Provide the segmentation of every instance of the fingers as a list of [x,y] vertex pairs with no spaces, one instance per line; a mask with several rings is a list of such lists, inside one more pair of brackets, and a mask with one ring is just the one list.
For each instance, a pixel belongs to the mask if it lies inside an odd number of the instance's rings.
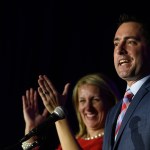
[[46,85],[50,87],[52,91],[56,91],[56,90],[54,86],[51,81],[50,81],[46,75],[44,75],[43,78],[45,79],[46,83]]
[[37,98],[38,100],[37,96],[37,92],[33,90],[33,88],[28,89],[30,90],[26,90],[25,95],[22,96],[23,108],[32,107],[35,109],[37,109],[38,108],[37,103]]
[[47,99],[46,98],[46,97],[41,87],[38,87],[38,92],[40,96],[42,99],[43,100]]
[[29,92],[29,90],[26,90],[25,95],[22,96],[23,107],[24,109],[30,105]]
[[28,100],[29,102],[33,107],[34,103],[34,92],[32,88],[29,89],[29,93]]
[[44,76],[40,75],[38,81],[38,83],[41,88],[41,93],[42,91],[44,95],[45,93],[45,96],[49,95],[50,93],[53,94],[56,92],[56,89],[55,89],[53,84],[51,82],[47,77],[46,75],[42,75]]
[[[46,75],[40,75],[38,81],[39,86],[38,88],[38,92],[42,100],[45,107],[46,107],[47,111],[45,110],[43,113],[43,115],[45,115],[49,112],[50,113],[52,113],[57,106],[64,106],[65,103],[68,95],[69,87],[70,84],[68,82],[65,86],[62,94],[59,94],[59,93],[55,88],[51,81],[50,81]],[[27,89],[25,95],[22,96],[23,103],[23,107],[25,108],[30,107],[30,108],[34,108],[34,110],[38,110],[37,94],[38,93],[31,88],[28,91]]]
[[38,110],[38,96],[37,91],[34,91],[33,96],[34,106],[35,110]]
[[70,83],[67,83],[64,88],[63,95],[67,96],[68,95],[69,87],[70,87]]
[[45,100],[46,102],[46,100],[50,100],[51,98],[51,103],[54,103],[55,105],[58,95],[58,93],[55,88],[51,81],[48,79],[46,75],[40,75],[39,78],[38,83],[40,87],[39,90],[40,97],[41,95],[44,101]]
[[23,94],[22,99],[23,109],[25,109],[26,105],[26,103],[25,96]]
[[43,93],[43,89],[40,87],[38,87],[38,91],[40,96],[42,100],[44,105],[49,112],[50,113],[52,113],[54,111],[55,107],[58,107],[52,103],[54,102],[52,101],[55,101],[53,96],[51,96],[51,97],[47,95],[47,96]]
[[52,113],[56,107],[60,105],[61,98],[62,98],[61,96],[57,91],[52,83],[47,77],[46,75],[40,75],[38,81],[39,86],[38,89],[39,94],[41,97],[45,106],[50,113]]
[[70,83],[67,83],[64,88],[64,90],[62,96],[63,94],[63,100],[62,98],[61,104],[63,107],[66,103],[67,97],[68,97],[68,93],[70,85]]

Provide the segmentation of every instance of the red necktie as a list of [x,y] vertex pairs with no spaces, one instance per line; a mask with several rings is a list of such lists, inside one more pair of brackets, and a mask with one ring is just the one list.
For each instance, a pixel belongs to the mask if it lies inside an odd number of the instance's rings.
[[130,103],[133,96],[133,93],[129,90],[131,89],[128,89],[125,94],[123,100],[121,111],[118,117],[116,128],[115,133],[115,141],[116,139],[116,138],[118,134],[122,121],[128,107]]

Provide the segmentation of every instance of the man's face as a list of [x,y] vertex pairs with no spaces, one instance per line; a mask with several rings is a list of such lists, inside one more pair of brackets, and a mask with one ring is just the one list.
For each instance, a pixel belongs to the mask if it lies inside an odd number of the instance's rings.
[[115,68],[120,78],[132,83],[129,84],[131,84],[140,78],[140,77],[143,72],[143,68],[145,64],[147,57],[147,52],[148,50],[146,42],[144,37],[142,33],[142,30],[141,25],[135,22],[126,22],[128,23],[124,23],[121,25],[120,26],[116,32],[114,39],[114,62]]

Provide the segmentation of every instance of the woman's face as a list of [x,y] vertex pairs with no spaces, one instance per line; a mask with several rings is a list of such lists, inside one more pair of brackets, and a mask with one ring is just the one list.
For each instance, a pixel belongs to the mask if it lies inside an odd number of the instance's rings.
[[95,129],[93,130],[99,129],[104,127],[105,112],[104,109],[103,101],[101,96],[99,87],[95,86],[96,85],[85,84],[83,85],[81,85],[78,90],[78,98],[79,104],[78,108],[82,118],[88,130],[89,129]]

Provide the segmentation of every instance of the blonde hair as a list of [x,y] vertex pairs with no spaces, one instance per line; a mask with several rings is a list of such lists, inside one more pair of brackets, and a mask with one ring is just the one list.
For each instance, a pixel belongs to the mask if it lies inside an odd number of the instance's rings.
[[73,94],[72,97],[76,113],[79,125],[79,130],[76,136],[78,137],[82,137],[87,133],[85,124],[84,123],[78,110],[79,103],[78,98],[78,90],[81,85],[85,84],[89,84],[97,86],[100,89],[101,93],[103,99],[104,107],[106,107],[106,114],[110,109],[111,107],[115,105],[118,99],[117,94],[117,90],[113,82],[105,76],[103,74],[97,73],[91,73],[93,74],[88,74],[79,79],[76,84],[73,90]]

